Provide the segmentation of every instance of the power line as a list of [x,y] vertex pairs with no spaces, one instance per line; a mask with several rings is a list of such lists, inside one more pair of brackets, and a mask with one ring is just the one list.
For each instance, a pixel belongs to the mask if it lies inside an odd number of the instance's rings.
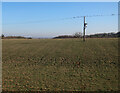
[[51,22],[63,20],[68,20],[80,18],[89,17],[100,17],[111,16],[115,16],[120,15],[120,14],[112,14],[106,15],[101,14],[97,15],[92,15],[80,16],[76,16],[67,18],[63,18],[53,19],[44,20],[34,21],[30,21],[22,23],[23,22],[19,23],[11,23],[14,24],[22,24],[35,23],[47,22]]
[[[113,16],[120,15],[120,14],[116,14],[104,15],[100,14],[102,15],[86,15],[85,17],[98,17],[103,16],[101,17],[106,16]],[[75,16],[77,17],[72,17],[75,18],[82,18],[85,16]]]

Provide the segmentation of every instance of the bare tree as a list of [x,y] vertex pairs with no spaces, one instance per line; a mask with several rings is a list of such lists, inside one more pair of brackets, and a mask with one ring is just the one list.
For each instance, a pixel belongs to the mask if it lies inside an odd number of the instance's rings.
[[83,37],[82,36],[82,33],[80,32],[76,32],[74,35],[74,37],[79,38]]
[[3,33],[1,36],[2,39],[5,37]]
[[2,37],[4,37],[4,34],[2,34]]

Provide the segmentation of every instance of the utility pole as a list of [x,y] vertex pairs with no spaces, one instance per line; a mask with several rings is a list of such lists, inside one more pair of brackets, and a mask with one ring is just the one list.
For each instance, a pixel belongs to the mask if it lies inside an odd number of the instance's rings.
[[85,43],[85,15],[84,17],[84,22],[83,33],[83,40]]
[[87,23],[85,23],[85,15],[84,17],[84,23],[83,34],[83,40],[85,43],[85,30],[87,26]]

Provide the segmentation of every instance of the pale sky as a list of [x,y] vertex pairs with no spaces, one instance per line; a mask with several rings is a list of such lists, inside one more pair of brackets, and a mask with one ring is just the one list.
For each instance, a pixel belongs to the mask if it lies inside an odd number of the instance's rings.
[[[61,2],[30,2],[17,2],[19,3],[11,2],[3,2],[2,5],[2,14],[3,34],[5,34],[7,36],[11,35],[22,36],[41,37],[52,37],[60,35],[71,35],[75,33],[76,32],[82,32],[83,28],[83,18],[79,18],[73,19],[72,18],[76,16],[98,15],[105,15],[118,14],[118,3],[116,2],[104,2],[100,3],[86,2]],[[86,30],[86,34],[102,33],[113,32],[117,32],[118,30],[118,17],[117,15],[115,16],[108,16],[94,17],[90,17],[86,18],[86,22],[88,23],[88,26]],[[72,19],[61,20],[65,18],[70,18]]]

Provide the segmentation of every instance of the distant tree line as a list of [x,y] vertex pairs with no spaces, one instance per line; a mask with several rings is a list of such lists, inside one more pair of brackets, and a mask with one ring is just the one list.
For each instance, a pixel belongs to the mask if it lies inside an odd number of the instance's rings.
[[82,38],[82,33],[81,32],[77,32],[73,35],[63,35],[55,37],[54,38],[54,39],[61,38]]
[[[116,33],[100,33],[91,35],[87,35],[84,37],[89,38],[115,38],[120,37],[120,31]],[[63,38],[82,38],[83,37],[81,32],[77,32],[73,35],[63,35],[55,37],[52,39]],[[27,37],[17,36],[4,36],[3,33],[0,37],[0,38],[5,39],[33,39],[31,37]]]
[[2,34],[1,38],[4,39],[33,39],[31,37],[27,37],[17,36],[5,36]]
[[86,35],[86,38],[115,38],[120,37],[120,32],[116,32],[118,33],[102,33],[90,35]]
[[[84,37],[89,38],[115,38],[120,37],[120,32],[116,32],[118,33],[100,33],[91,35],[87,35]],[[61,38],[82,38],[83,36],[81,35],[83,34],[78,32],[73,35],[63,35],[55,37],[54,38],[54,39]]]
[[69,35],[62,35],[60,36],[54,37],[54,39],[61,38],[77,38],[75,36]]

